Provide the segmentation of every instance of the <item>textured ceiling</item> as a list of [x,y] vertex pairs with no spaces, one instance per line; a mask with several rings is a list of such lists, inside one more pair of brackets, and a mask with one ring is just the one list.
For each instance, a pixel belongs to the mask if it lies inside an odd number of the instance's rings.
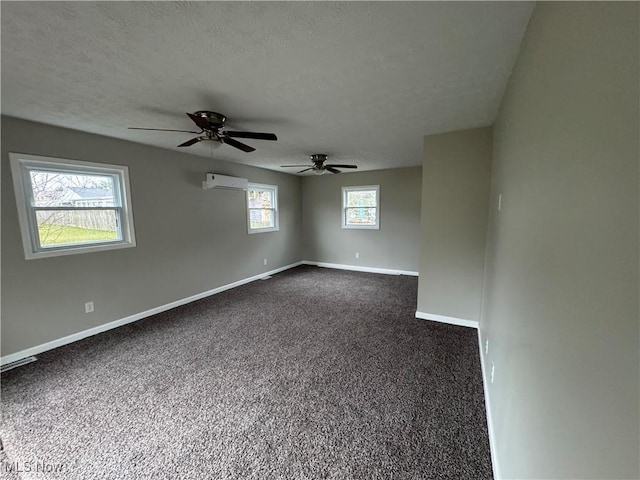
[[492,124],[534,5],[528,2],[74,2],[1,2],[2,114],[172,149],[194,135],[183,133],[131,131],[128,126],[193,130],[185,111],[212,110],[226,114],[228,129],[276,132],[279,142],[246,140],[258,150],[247,154],[225,145],[213,150],[209,141],[179,150],[194,154],[284,171],[279,165],[307,163],[310,153],[328,153],[332,162],[354,162],[363,170],[421,165],[423,135]]

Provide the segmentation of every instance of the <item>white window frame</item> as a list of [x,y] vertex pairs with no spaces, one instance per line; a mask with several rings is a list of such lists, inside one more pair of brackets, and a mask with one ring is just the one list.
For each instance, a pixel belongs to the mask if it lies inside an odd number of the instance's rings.
[[[132,213],[128,167],[124,166],[48,157],[17,153],[9,153],[13,181],[24,253],[27,260],[67,255],[136,247],[133,217]],[[114,186],[121,205],[106,207],[71,207],[75,210],[87,210],[106,209],[115,211],[121,240],[106,242],[90,242],[79,244],[41,247],[36,222],[36,211],[45,209],[50,207],[33,207],[33,194],[29,172],[34,169],[56,171],[89,175],[94,174],[107,175],[114,178]],[[64,210],[66,207],[55,207],[56,210]]]
[[[380,185],[370,185],[366,186],[348,186],[342,187],[342,208],[341,213],[342,219],[341,223],[343,229],[380,229]],[[348,192],[361,191],[365,191],[368,190],[375,190],[376,194],[376,220],[375,225],[355,225],[347,224],[347,208],[354,208],[352,207],[347,207],[347,196]]]
[[[279,231],[279,219],[278,196],[278,186],[265,184],[249,183],[247,189],[246,195],[247,215],[247,226],[248,234],[264,233],[269,232]],[[255,209],[249,207],[249,192],[252,190],[268,190],[273,192],[273,208],[271,209],[274,213],[274,227],[256,228],[251,228],[251,220],[250,216],[252,210],[266,210],[264,209]]]

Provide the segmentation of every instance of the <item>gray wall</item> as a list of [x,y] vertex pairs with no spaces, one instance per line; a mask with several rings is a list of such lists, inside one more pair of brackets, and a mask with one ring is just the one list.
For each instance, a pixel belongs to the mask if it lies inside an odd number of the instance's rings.
[[[311,261],[411,271],[419,271],[421,167],[415,167],[352,173],[332,174],[304,177],[302,186],[303,193],[304,259]],[[381,210],[379,230],[341,229],[341,188],[345,186],[374,185],[380,185]],[[360,253],[360,259],[355,258],[355,252]]]
[[[89,134],[2,117],[2,172],[2,352],[3,356],[143,311],[301,260],[301,180],[295,176],[249,167]],[[137,247],[125,249],[32,260],[24,260],[7,152],[15,152],[124,165],[129,167],[137,242]],[[248,235],[247,230],[244,191],[202,190],[201,183],[207,170],[242,177],[254,182],[279,185],[280,232]],[[84,302],[95,301],[95,313],[84,314]],[[263,265],[263,258],[268,258],[268,266]]]
[[439,315],[474,321],[479,321],[481,300],[488,211],[492,148],[492,128],[486,127],[442,134],[425,136],[424,147],[420,273],[418,292],[418,312]]
[[[541,2],[536,7],[495,126],[491,212],[483,314],[481,324],[482,335],[490,340],[489,354],[484,360],[495,362],[495,382],[488,386],[502,478],[639,478],[639,247],[639,117],[639,3]],[[498,214],[495,199],[503,193],[502,211]]]

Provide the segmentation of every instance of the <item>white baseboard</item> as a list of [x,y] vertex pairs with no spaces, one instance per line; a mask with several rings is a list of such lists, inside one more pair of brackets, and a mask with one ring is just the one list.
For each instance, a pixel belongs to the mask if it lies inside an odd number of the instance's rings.
[[356,271],[362,272],[395,275],[399,275],[418,276],[420,272],[401,270],[372,267],[330,263],[310,261],[302,261],[303,264],[327,268]]
[[[136,321],[216,294],[304,264],[322,267],[385,274],[418,276],[418,272],[375,268],[307,261],[301,261],[228,284],[139,313],[48,342],[0,358],[0,364],[5,365],[65,345]],[[496,453],[495,438],[491,413],[489,396],[481,335],[478,322],[439,315],[425,313],[417,311],[415,315],[417,318],[479,329],[478,336],[487,420],[494,479],[498,480],[502,479]]]
[[425,312],[416,311],[415,316],[416,318],[434,321],[443,323],[479,329],[479,322],[471,320],[457,318],[434,314],[424,313]]
[[79,332],[20,351],[0,358],[0,364],[3,365],[59,347],[139,320],[213,295],[257,280],[266,276],[271,275],[293,268],[302,264],[304,262],[298,262],[269,271],[225,285],[157,307]]
[[485,365],[482,337],[480,328],[478,328],[478,340],[481,363],[482,376],[484,392],[486,416],[487,423],[491,457],[493,472],[493,476],[494,480],[502,480],[502,477],[497,456],[497,449],[495,441],[495,433],[492,419],[490,399],[488,386],[486,366]]

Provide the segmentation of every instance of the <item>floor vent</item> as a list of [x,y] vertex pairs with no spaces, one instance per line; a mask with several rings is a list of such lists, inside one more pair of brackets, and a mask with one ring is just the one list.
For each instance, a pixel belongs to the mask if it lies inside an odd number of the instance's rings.
[[0,367],[0,372],[2,373],[15,368],[22,366],[26,364],[31,363],[37,360],[37,358],[33,356],[31,356],[16,361],[5,364]]

